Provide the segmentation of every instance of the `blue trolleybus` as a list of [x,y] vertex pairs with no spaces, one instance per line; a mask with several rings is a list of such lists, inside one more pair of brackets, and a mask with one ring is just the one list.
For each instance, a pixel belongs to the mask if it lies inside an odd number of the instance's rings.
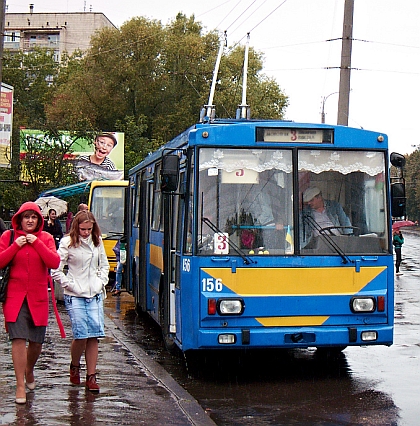
[[216,119],[195,125],[153,153],[129,172],[128,241],[127,280],[138,310],[148,313],[161,327],[168,348],[179,347],[182,351],[231,348],[311,348],[341,350],[347,346],[372,345],[391,345],[393,341],[394,287],[393,254],[391,240],[391,216],[404,216],[404,186],[400,181],[391,185],[390,165],[403,167],[404,157],[395,153],[389,155],[387,136],[377,132],[332,125],[244,119]]

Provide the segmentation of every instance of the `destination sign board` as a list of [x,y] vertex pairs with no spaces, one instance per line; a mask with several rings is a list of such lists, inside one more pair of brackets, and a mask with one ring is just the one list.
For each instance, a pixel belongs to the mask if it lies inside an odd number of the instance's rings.
[[333,143],[333,130],[329,129],[313,129],[291,128],[260,128],[257,132],[257,141],[260,142],[294,143],[317,143],[315,144],[329,143]]

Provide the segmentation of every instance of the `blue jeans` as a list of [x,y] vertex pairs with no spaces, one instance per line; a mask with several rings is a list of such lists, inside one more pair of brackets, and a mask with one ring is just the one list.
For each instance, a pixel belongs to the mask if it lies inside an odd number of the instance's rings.
[[120,262],[117,263],[116,276],[115,283],[115,287],[114,289],[118,291],[121,290],[122,274],[123,269],[124,265]]

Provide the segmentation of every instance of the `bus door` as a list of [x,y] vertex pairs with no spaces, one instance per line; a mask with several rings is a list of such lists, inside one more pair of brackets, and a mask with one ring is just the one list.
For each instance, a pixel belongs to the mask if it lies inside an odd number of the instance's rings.
[[[184,187],[180,191],[183,195],[175,195],[173,200],[174,212],[174,224],[176,228],[174,228],[173,236],[176,248],[174,264],[175,270],[173,270],[175,287],[175,299],[174,304],[175,314],[176,336],[178,342],[182,344],[182,302],[181,279],[183,271],[189,271],[190,269],[191,256],[183,256],[183,253],[191,255],[191,228],[192,230],[190,219],[192,217],[187,215],[186,208],[189,202],[185,199],[191,200],[191,198],[185,194]],[[183,170],[180,175],[181,182],[184,182],[186,173]]]
[[135,243],[136,245],[133,269],[133,285],[136,304],[142,311],[146,312],[147,308],[146,276],[147,270],[147,246],[149,239],[149,220],[147,219],[149,216],[149,208],[148,183],[145,171],[143,170],[137,187],[136,202],[137,203],[136,210],[138,213],[137,223],[138,227],[138,238]]
[[[165,346],[171,351],[175,346],[174,340],[176,331],[175,302],[175,284],[177,263],[176,248],[177,222],[178,198],[180,196],[172,193],[178,189],[179,173],[179,159],[177,155],[170,154],[162,158],[162,178],[161,185],[163,200],[163,229],[164,233],[163,238],[163,278],[160,290],[160,322],[162,327]],[[167,171],[170,170],[170,179]]]

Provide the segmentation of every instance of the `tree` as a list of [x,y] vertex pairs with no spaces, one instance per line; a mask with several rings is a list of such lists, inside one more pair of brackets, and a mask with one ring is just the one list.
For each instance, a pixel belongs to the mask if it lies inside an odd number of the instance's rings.
[[[19,152],[19,126],[43,130],[55,143],[50,146],[32,140],[22,161],[29,184],[22,193],[34,199],[46,187],[71,183],[73,178],[64,159],[66,151],[72,147],[59,144],[61,130],[71,131],[74,138],[97,131],[124,131],[126,146],[126,170],[141,161],[145,155],[198,121],[201,107],[207,103],[215,63],[220,43],[219,35],[215,32],[204,33],[202,23],[180,13],[166,27],[159,21],[138,17],[126,22],[120,29],[104,28],[91,39],[91,48],[86,52],[75,52],[71,57],[64,55],[61,64],[55,63],[52,51],[39,49],[27,54],[20,53],[12,54],[5,52],[4,67],[4,81],[15,87],[14,152]],[[250,49],[248,78],[248,102],[252,107],[253,117],[281,118],[288,100],[275,81],[262,74],[263,55]],[[240,102],[244,48],[238,46],[228,51],[222,60],[215,98],[218,116],[233,117]],[[15,155],[12,169],[19,174],[20,170],[19,158]],[[16,187],[16,194],[20,193],[21,188]]]
[[[73,66],[73,72],[67,74],[60,84],[54,99],[47,111],[49,122],[61,123],[69,130],[84,116],[89,128],[107,131],[126,128],[136,131],[129,131],[125,139],[130,151],[128,163],[137,163],[143,159],[142,155],[155,145],[164,143],[198,121],[201,107],[207,103],[216,58],[220,42],[218,34],[214,32],[204,34],[202,25],[193,16],[188,18],[180,13],[169,25],[163,26],[160,22],[140,17],[128,21],[119,29],[104,29],[92,38],[92,46],[88,53]],[[249,101],[253,103],[254,116],[270,118],[281,118],[288,100],[273,80],[261,74],[263,56],[251,50],[249,77]],[[235,48],[223,59],[216,98],[221,106],[219,112],[233,116],[241,99],[240,81],[243,65],[243,48]]]
[[404,168],[404,175],[406,183],[407,211],[407,215],[409,219],[414,221],[416,220],[420,221],[420,178],[419,180],[420,172],[420,150],[417,149],[412,153],[406,157],[406,164]]
[[132,116],[126,116],[122,121],[118,120],[116,123],[116,130],[124,133],[125,137],[125,149],[124,154],[125,170],[129,170],[139,162],[139,158],[144,158],[151,152],[155,151],[159,146],[158,141],[150,140],[143,136],[145,134],[147,125],[147,119],[143,116],[136,118]]
[[[247,85],[247,104],[250,105],[252,118],[278,119],[282,119],[284,111],[288,104],[288,100],[286,96],[280,89],[276,82],[262,73],[263,65],[263,56],[250,47],[248,60]],[[242,103],[243,66],[245,50],[244,46],[237,46],[231,50],[221,64],[220,73],[220,77],[215,96],[215,103],[224,107],[221,115],[235,117],[237,107]]]
[[86,133],[95,131],[96,116],[93,112],[81,107],[86,102],[84,89],[85,79],[84,75],[83,52],[79,51],[75,51],[72,56],[68,56],[64,53],[62,57],[60,72],[55,80],[55,94],[51,102],[45,105],[45,109],[47,120],[45,126],[49,132],[57,132],[61,130],[70,130],[79,133]]
[[49,131],[44,133],[41,137],[28,136],[21,141],[22,153],[21,157],[22,171],[25,180],[28,184],[28,189],[30,197],[34,199],[38,197],[40,193],[49,188],[70,185],[79,181],[74,172],[73,164],[70,160],[73,145],[77,142],[80,137],[90,137],[85,134],[72,133],[69,137],[60,132]]
[[6,210],[15,211],[23,202],[37,197],[36,189],[26,182],[22,182],[19,178],[21,173],[21,165],[19,151],[20,141],[19,136],[21,127],[32,128],[39,128],[44,126],[46,121],[45,106],[50,103],[54,93],[55,87],[54,83],[61,66],[54,59],[54,53],[49,49],[36,49],[28,53],[4,51],[2,66],[3,66],[3,81],[14,87],[14,107],[13,116],[12,149],[13,156],[10,160],[11,165],[10,169],[0,169],[0,187],[2,210],[1,214],[9,220]]
[[13,52],[5,51],[3,61],[3,81],[14,87],[14,121],[19,123],[19,127],[37,128],[45,123],[45,107],[51,100],[54,94],[55,87],[54,82],[59,72],[60,66],[54,59],[54,51],[46,49],[37,48],[30,52]]

